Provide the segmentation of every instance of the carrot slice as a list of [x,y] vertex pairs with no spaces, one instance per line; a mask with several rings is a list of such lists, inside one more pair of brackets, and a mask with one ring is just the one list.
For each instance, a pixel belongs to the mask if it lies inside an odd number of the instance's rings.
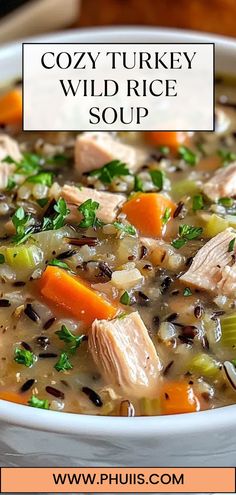
[[0,124],[15,124],[21,122],[22,114],[22,96],[19,90],[14,89],[4,94],[0,97]]
[[164,384],[162,388],[161,395],[161,412],[166,415],[184,413],[195,412],[199,410],[199,404],[198,400],[194,394],[192,387],[188,383],[184,382],[170,382]]
[[149,143],[155,146],[166,146],[168,147],[174,152],[178,151],[179,146],[187,142],[188,140],[188,134],[185,132],[177,132],[153,131],[150,131],[146,132],[146,138]]
[[117,311],[117,307],[92,290],[81,278],[72,276],[62,269],[48,265],[40,280],[40,290],[42,295],[49,300],[55,303],[78,319],[89,325],[97,318],[100,319],[106,319],[114,317]]
[[126,214],[128,220],[132,224],[144,235],[153,237],[160,236],[164,233],[166,224],[168,220],[168,217],[165,223],[165,215],[169,213],[169,219],[173,216],[176,206],[171,200],[158,193],[138,193],[123,205],[122,212]]
[[24,404],[28,403],[26,397],[21,395],[16,392],[2,391],[0,391],[0,400],[3,400],[15,403]]

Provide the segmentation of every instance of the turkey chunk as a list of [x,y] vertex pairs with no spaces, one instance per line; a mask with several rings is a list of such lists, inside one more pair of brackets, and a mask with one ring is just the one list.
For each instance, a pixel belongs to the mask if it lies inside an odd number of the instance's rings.
[[122,143],[117,140],[109,133],[101,132],[95,133],[86,133],[77,136],[75,147],[75,167],[79,174],[92,171],[101,167],[112,160],[117,159],[126,163],[131,172],[135,172],[144,162],[148,155],[142,150],[132,146]]
[[19,149],[17,142],[8,136],[4,134],[0,134],[0,191],[6,188],[8,183],[8,179],[14,167],[3,160],[9,155],[13,160],[18,161],[20,160],[22,156]]
[[211,178],[205,184],[202,189],[205,195],[209,197],[212,201],[216,201],[220,198],[225,197],[231,197],[236,195],[236,162],[233,162],[232,164],[226,167],[223,167],[217,170]]
[[111,223],[116,219],[118,208],[123,204],[125,200],[125,196],[121,194],[112,193],[99,191],[84,187],[79,188],[74,186],[64,185],[61,191],[61,196],[68,202],[71,213],[70,220],[76,219],[75,220],[79,218],[79,213],[77,207],[86,201],[86,200],[91,199],[99,203],[99,207],[97,211],[97,217],[102,221],[106,223]]
[[[180,277],[180,280],[186,284],[192,285],[200,289],[207,290],[232,297],[232,290],[234,290],[234,286],[233,284],[230,290],[229,276],[232,282],[235,277],[235,268],[231,269],[234,262],[234,258],[232,255],[235,251],[235,247],[229,251],[229,244],[236,236],[236,232],[229,228],[214,237],[209,241],[199,250],[187,272]],[[236,291],[234,291],[234,295],[236,295]]]
[[137,311],[123,318],[110,321],[104,320],[95,320],[92,326],[91,332],[89,336],[89,349],[98,368],[106,381],[118,387],[126,394],[130,397],[140,397],[155,396],[158,389],[158,380],[161,366],[157,353],[146,328]]

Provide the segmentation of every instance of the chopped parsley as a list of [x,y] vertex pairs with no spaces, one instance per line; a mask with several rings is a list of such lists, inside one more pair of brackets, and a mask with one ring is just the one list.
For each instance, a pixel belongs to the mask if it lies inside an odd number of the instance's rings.
[[236,368],[236,359],[232,359],[231,362]]
[[53,216],[51,217],[45,217],[43,218],[42,229],[43,231],[48,230],[57,230],[64,226],[66,217],[67,217],[70,212],[71,211],[67,208],[67,204],[64,198],[59,198],[57,202],[55,204],[53,208],[55,212]]
[[44,185],[49,187],[52,185],[53,179],[54,174],[51,172],[39,172],[38,174],[30,176],[27,180],[27,182],[32,183],[36,183]]
[[136,230],[134,226],[129,224],[124,224],[120,222],[116,221],[113,224],[117,230],[123,231],[122,232],[122,233],[130,235],[136,235]]
[[153,184],[159,189],[157,190],[162,190],[164,185],[165,175],[165,174],[163,171],[159,170],[151,170],[149,173],[151,177]]
[[70,271],[71,271],[70,268],[67,263],[64,262],[55,258],[51,260],[48,263],[48,265],[52,266],[56,266],[63,269]]
[[58,361],[57,362],[54,367],[58,372],[63,372],[69,370],[73,368],[73,366],[70,362],[69,358],[66,352],[62,352],[60,356]]
[[48,204],[48,198],[40,198],[42,199],[38,199],[37,202],[40,207],[43,208]]
[[227,165],[235,160],[236,160],[236,155],[235,153],[228,150],[223,149],[219,149],[218,151],[218,155],[219,155],[222,161],[224,166],[228,166]]
[[192,291],[189,289],[191,288],[185,287],[183,291],[183,295],[186,297],[191,296],[192,295]]
[[85,335],[84,334],[76,336],[64,325],[62,325],[60,330],[59,330],[55,332],[58,336],[60,340],[61,340],[67,344],[70,344],[70,351],[74,352],[80,345],[85,339]]
[[141,179],[138,175],[135,175],[134,178],[134,191],[137,192],[141,191],[142,193],[143,189],[143,183]]
[[22,159],[19,162],[15,160],[10,156],[9,155],[3,160],[6,162],[10,164],[15,164],[16,166],[16,173],[18,173],[24,175],[30,175],[39,171],[42,165],[43,160],[42,157],[33,153],[25,152],[27,153],[23,153]]
[[31,351],[23,349],[21,349],[17,347],[15,350],[14,357],[15,362],[16,362],[19,364],[21,364],[27,367],[31,367],[34,363],[36,359],[36,356]]
[[197,238],[201,235],[203,231],[203,227],[196,227],[185,224],[179,226],[179,237],[171,242],[172,246],[176,248],[176,249],[180,249],[182,247],[186,244],[188,240],[192,240]]
[[234,202],[232,198],[224,197],[223,197],[219,199],[218,202],[221,205],[227,208],[227,207],[231,207],[232,206]]
[[4,255],[0,253],[0,264],[1,264],[5,263],[5,259]]
[[233,238],[229,243],[228,248],[228,252],[230,252],[234,251],[235,242],[236,238]]
[[200,193],[199,195],[196,195],[193,197],[192,206],[193,211],[195,211],[203,209],[204,205],[204,202],[203,197]]
[[83,214],[83,218],[79,224],[79,227],[84,228],[86,228],[98,226],[102,226],[102,222],[98,219],[97,218],[96,213],[99,207],[99,203],[90,199],[88,199],[78,207],[78,211]]
[[6,190],[9,191],[13,190],[16,185],[16,183],[13,177],[11,175],[8,179],[7,187]]
[[25,213],[23,207],[19,207],[15,212],[13,216],[12,217],[12,221],[14,226],[16,230],[16,233],[13,237],[13,242],[17,245],[22,243],[26,241],[33,231],[33,226],[30,226],[29,223],[31,219],[30,215]]
[[160,146],[158,149],[160,153],[162,153],[164,155],[168,155],[170,152],[170,148],[166,146]]
[[180,157],[188,164],[192,166],[196,165],[198,158],[196,154],[190,149],[185,146],[181,145],[178,150],[179,152]]
[[124,305],[130,305],[131,299],[129,293],[126,291],[125,291],[120,298],[120,303]]
[[32,396],[28,402],[28,405],[32,407],[44,409],[49,409],[49,401],[46,399],[39,399],[37,396],[33,395]]
[[171,208],[167,207],[165,210],[164,214],[162,218],[162,224],[165,225],[166,225],[171,216]]
[[130,173],[126,163],[124,163],[119,160],[113,160],[102,167],[98,169],[91,172],[90,171],[90,176],[96,176],[99,180],[105,184],[110,184],[114,178],[130,175]]

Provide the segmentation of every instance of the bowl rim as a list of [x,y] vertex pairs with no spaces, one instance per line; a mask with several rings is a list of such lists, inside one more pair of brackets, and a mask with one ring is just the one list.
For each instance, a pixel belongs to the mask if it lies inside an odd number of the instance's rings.
[[[215,409],[192,413],[167,416],[146,416],[129,418],[124,417],[89,415],[42,410],[11,402],[0,400],[0,421],[12,425],[35,430],[100,438],[104,436],[114,438],[121,437],[122,434],[129,438],[149,437],[154,436],[163,437],[204,432],[215,431],[219,433],[219,429],[235,427],[236,419],[236,404]],[[221,48],[227,50],[233,50],[236,54],[236,39],[208,33],[170,28],[163,28],[136,26],[119,26],[113,27],[106,27],[74,29],[45,34],[0,45],[0,61],[4,62],[4,58],[14,56],[19,49],[19,44],[25,41],[39,42],[43,41],[54,42],[62,41],[72,42],[86,36],[91,40],[95,34],[99,41],[103,38],[109,42],[110,38],[138,35],[139,39],[148,35],[159,36],[163,39],[168,38],[172,41],[177,40],[181,43],[189,41],[196,42],[213,42]]]

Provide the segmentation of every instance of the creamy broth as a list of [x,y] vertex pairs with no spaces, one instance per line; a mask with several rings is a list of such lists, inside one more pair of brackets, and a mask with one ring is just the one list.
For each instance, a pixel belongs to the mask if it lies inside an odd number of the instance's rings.
[[[128,416],[170,414],[208,409],[236,403],[236,319],[234,279],[236,224],[236,173],[229,188],[226,176],[216,176],[219,170],[229,170],[236,159],[236,98],[235,81],[218,78],[216,86],[216,132],[189,135],[177,133],[112,133],[103,147],[114,141],[114,156],[98,166],[100,141],[96,139],[93,162],[81,152],[84,135],[73,133],[23,133],[16,122],[3,122],[0,139],[0,326],[1,340],[0,379],[0,398],[36,407],[73,413]],[[214,260],[217,238],[221,249],[224,234],[225,248],[219,262]],[[140,320],[131,320],[125,331],[125,320],[136,311],[145,327],[141,328]],[[200,259],[199,278],[192,275],[197,255]],[[104,214],[100,213],[107,191],[113,195],[104,208]],[[120,152],[117,143],[127,147],[127,158]],[[94,190],[101,192],[101,204],[93,195]],[[138,150],[131,164],[130,149]],[[113,334],[116,323],[120,328],[118,337]],[[106,320],[96,328],[96,320]],[[86,196],[76,202],[83,192]],[[57,273],[63,277],[57,282]],[[10,138],[14,145],[4,140]],[[3,95],[13,88],[4,90]]]

